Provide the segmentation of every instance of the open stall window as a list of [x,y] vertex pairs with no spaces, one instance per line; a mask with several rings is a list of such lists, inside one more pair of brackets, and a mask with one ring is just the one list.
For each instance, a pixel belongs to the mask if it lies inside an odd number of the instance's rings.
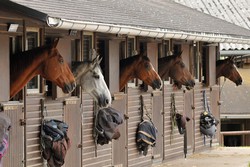
[[201,47],[202,63],[202,74],[201,81],[204,85],[209,86],[209,71],[210,73],[209,68],[209,46],[207,46],[203,43],[202,47]]
[[[158,58],[160,58],[164,57],[169,56],[172,51],[171,43],[170,40],[163,40],[162,42],[158,44]],[[163,78],[163,80],[169,82],[170,78],[169,80],[169,76],[168,78]]]
[[94,59],[93,58],[92,56],[93,46],[93,34],[91,33],[84,33],[83,36],[83,51],[82,49],[83,55],[83,61],[90,60]]
[[[27,32],[26,45],[26,50],[30,50],[34,48],[39,46],[40,45],[39,42],[39,29],[27,28]],[[30,80],[27,84],[27,93],[30,94],[39,93],[40,87],[40,75],[39,75],[37,76],[36,76]]]
[[[15,54],[18,54],[16,53],[22,52],[22,36],[11,36],[9,42],[10,42],[9,45],[10,46],[9,49],[10,57]],[[22,91],[21,91],[10,100],[17,100],[17,101],[22,99]]]
[[[135,38],[133,37],[128,37],[124,40],[126,41],[121,42],[120,49],[120,59],[124,59],[128,57],[134,56],[134,55],[138,54],[138,53],[135,46]],[[133,87],[136,82],[136,79],[133,79],[129,81],[128,84],[132,86],[133,84]]]
[[204,78],[200,75],[202,75],[201,70],[201,49],[200,45],[201,46],[199,42],[193,41],[190,45],[190,56],[191,54],[190,68],[191,70],[190,71],[194,77],[196,81],[197,82],[201,82],[202,79],[200,78]]
[[[76,39],[72,41],[72,61],[88,61],[94,59],[92,58],[93,44],[93,33],[89,33],[85,32],[84,33],[82,36],[82,43],[80,39]],[[80,88],[78,85],[77,87],[72,93],[73,96],[80,96]]]

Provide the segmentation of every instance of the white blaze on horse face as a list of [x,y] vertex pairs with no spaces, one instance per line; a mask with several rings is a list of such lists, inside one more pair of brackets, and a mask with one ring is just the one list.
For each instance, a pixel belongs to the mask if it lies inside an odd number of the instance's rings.
[[233,65],[235,69],[239,74],[239,72],[237,66],[235,64]]

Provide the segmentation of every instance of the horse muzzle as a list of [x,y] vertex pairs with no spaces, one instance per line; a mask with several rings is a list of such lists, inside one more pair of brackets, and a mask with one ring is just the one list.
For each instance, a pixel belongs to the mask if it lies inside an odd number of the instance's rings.
[[187,81],[185,85],[188,90],[192,89],[192,87],[193,89],[195,85],[195,81],[194,80],[191,80]]
[[111,98],[108,97],[104,95],[101,95],[98,99],[98,103],[99,107],[104,108],[110,106],[111,102]]
[[160,89],[162,86],[162,81],[160,80],[154,80],[152,83],[152,88],[155,89]]
[[242,85],[242,79],[240,77],[237,81],[236,79],[236,83],[235,81],[236,86]]
[[63,91],[65,93],[71,93],[76,87],[76,82],[73,82],[69,84],[65,84]]

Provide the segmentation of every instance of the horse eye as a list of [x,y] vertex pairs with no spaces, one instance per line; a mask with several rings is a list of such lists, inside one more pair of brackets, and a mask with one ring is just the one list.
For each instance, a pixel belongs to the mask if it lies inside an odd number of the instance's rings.
[[185,66],[186,65],[182,62],[180,62],[180,65],[183,69]]
[[150,65],[147,63],[146,62],[145,67],[148,71],[150,69]]
[[95,79],[99,79],[100,78],[98,74],[93,74],[93,76]]
[[63,64],[64,62],[63,58],[60,58],[59,61],[60,64]]

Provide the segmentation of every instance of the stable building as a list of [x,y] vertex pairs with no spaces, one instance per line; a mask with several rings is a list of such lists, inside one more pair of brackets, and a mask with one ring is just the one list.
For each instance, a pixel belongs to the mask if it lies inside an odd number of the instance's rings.
[[[1,74],[0,99],[2,110],[11,117],[12,125],[9,141],[10,143],[8,152],[3,160],[4,166],[8,167],[17,166],[32,167],[45,165],[40,150],[40,129],[42,116],[62,120],[69,124],[69,136],[72,140],[71,148],[67,153],[64,166],[84,166],[88,167],[117,166],[151,166],[174,158],[183,156],[183,136],[179,134],[177,128],[173,128],[170,118],[171,110],[171,95],[175,94],[175,104],[177,111],[186,115],[192,120],[187,123],[187,155],[209,148],[209,139],[200,133],[199,124],[200,115],[204,108],[202,91],[206,89],[207,101],[214,116],[219,118],[219,95],[220,89],[215,77],[216,66],[215,62],[219,57],[219,43],[226,42],[250,44],[250,31],[246,29],[170,1],[140,0],[136,1],[128,0],[107,1],[89,0],[70,1],[48,0],[44,1],[34,0],[2,0],[0,4],[0,37],[1,41],[0,52]],[[28,50],[49,43],[58,37],[60,38],[57,48],[69,65],[73,61],[84,61],[93,59],[92,55],[93,49],[103,58],[101,65],[106,82],[112,95],[112,107],[124,114],[129,118],[120,126],[121,138],[105,145],[96,147],[93,138],[93,114],[97,106],[92,97],[79,89],[70,94],[64,94],[60,88],[39,76],[31,80],[20,94],[9,100],[10,82],[10,56],[18,51]],[[170,52],[181,52],[183,60],[196,80],[195,86],[191,91],[184,88],[176,90],[171,79],[164,80],[163,88],[159,90],[154,90],[149,86],[145,91],[140,88],[141,81],[136,79],[129,82],[123,91],[119,91],[119,60],[143,52],[148,56],[155,69],[158,70],[158,58],[168,56]],[[158,130],[156,146],[150,149],[146,156],[140,155],[136,147],[135,138],[137,126],[141,119],[140,104],[140,95],[144,97],[145,107]],[[212,144],[219,144],[219,127]]]
[[[243,83],[241,86],[237,87],[232,83],[223,78],[220,79],[221,87],[221,97],[220,97],[222,104],[220,109],[221,119],[221,145],[230,146],[250,146],[249,139],[250,135],[249,116],[250,114],[248,110],[249,98],[249,79],[248,75],[249,71],[249,60],[250,48],[248,44],[236,43],[220,43],[220,59],[233,56],[235,59],[236,64],[243,79]],[[244,0],[230,1],[226,1],[222,3],[220,1],[216,0],[207,1],[203,0],[198,0],[191,3],[187,0],[182,1],[178,0],[174,0],[174,1],[195,9],[218,18],[225,20],[234,24],[245,28],[250,30],[250,23],[249,18],[250,12],[248,8],[250,4],[249,2]]]

